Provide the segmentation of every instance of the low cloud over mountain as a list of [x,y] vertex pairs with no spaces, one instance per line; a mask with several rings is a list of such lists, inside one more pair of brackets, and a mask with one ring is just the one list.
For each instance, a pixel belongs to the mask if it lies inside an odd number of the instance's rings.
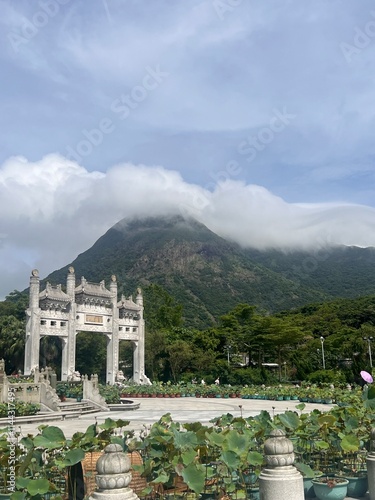
[[290,204],[263,187],[236,181],[230,170],[225,172],[207,188],[186,182],[179,172],[158,166],[123,164],[114,166],[105,172],[91,171],[61,156],[52,154],[39,161],[31,162],[21,157],[11,158],[2,165],[0,172],[0,198],[1,220],[0,233],[1,297],[15,288],[21,289],[27,285],[30,270],[35,267],[39,268],[42,276],[67,263],[89,247],[110,227],[123,218],[174,214],[191,215],[215,232],[244,246],[260,249],[273,248],[286,249],[313,249],[336,244],[366,246],[375,246],[375,209],[366,206],[342,204]]

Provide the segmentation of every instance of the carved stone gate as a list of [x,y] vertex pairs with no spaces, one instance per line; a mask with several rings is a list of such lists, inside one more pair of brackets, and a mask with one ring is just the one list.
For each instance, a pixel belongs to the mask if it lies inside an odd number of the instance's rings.
[[62,285],[52,285],[47,282],[45,289],[40,292],[40,280],[38,270],[33,270],[30,279],[29,307],[26,311],[26,339],[24,373],[28,376],[39,364],[40,340],[41,336],[53,336],[61,338],[62,348],[62,360],[61,379],[66,380],[75,373],[76,335],[80,331],[104,334],[107,338],[106,382],[114,385],[118,373],[119,363],[119,340],[130,340],[133,345],[133,380],[137,383],[150,383],[144,372],[144,336],[143,297],[139,288],[134,302],[131,296],[127,300],[123,295],[118,303],[117,296],[117,286],[116,277],[112,276],[109,291],[105,286],[104,281],[98,283],[90,283],[83,276],[80,283],[77,287],[74,268],[70,266],[67,277],[66,294],[62,289]]

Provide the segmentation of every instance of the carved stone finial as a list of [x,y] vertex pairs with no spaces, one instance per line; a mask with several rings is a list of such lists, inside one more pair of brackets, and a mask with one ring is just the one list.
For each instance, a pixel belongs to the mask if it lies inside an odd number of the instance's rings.
[[68,269],[68,273],[70,274],[74,274],[75,271],[73,266],[70,266]]
[[111,277],[111,281],[113,282],[116,282],[117,280],[116,275],[112,275]]
[[129,486],[132,477],[130,472],[131,464],[130,458],[123,452],[121,445],[117,444],[109,444],[104,448],[104,453],[98,460],[96,466],[97,471],[96,482],[98,489],[92,494],[91,499],[115,499],[136,500],[138,497]]
[[294,461],[293,443],[287,438],[284,431],[280,429],[277,429],[270,432],[271,437],[267,439],[264,445],[264,451],[266,460],[268,465],[273,466],[285,466],[292,465]]
[[39,277],[39,273],[38,269],[33,269],[31,273],[32,276],[35,277]]

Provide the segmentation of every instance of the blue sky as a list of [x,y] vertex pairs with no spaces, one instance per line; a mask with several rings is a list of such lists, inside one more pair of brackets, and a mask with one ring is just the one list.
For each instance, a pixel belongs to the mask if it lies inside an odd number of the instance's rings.
[[26,287],[31,268],[38,267],[42,276],[74,259],[118,220],[126,216],[188,212],[222,235],[249,247],[310,248],[338,243],[365,246],[375,245],[374,142],[375,84],[375,8],[371,0],[304,0],[189,0],[53,0],[23,1],[0,0],[1,127],[0,142],[0,270],[3,274],[0,297],[15,288]]

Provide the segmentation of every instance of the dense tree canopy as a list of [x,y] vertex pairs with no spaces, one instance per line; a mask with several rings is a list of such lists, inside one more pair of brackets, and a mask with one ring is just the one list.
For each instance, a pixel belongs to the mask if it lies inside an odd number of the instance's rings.
[[[282,379],[297,380],[306,378],[322,369],[323,349],[326,368],[334,373],[340,370],[347,381],[354,381],[362,369],[370,370],[370,354],[375,333],[375,296],[369,296],[356,299],[345,299],[309,305],[302,308],[273,315],[263,314],[252,304],[241,303],[217,319],[216,326],[199,330],[184,324],[182,305],[159,285],[150,285],[144,289],[146,330],[146,372],[152,380],[176,381],[205,378],[206,382],[213,382],[218,375],[223,383],[247,383]],[[25,334],[25,309],[27,305],[27,295],[14,291],[0,305],[0,358],[5,359],[7,374],[23,369]],[[106,353],[105,337],[81,332],[77,337],[76,367],[83,373],[98,373],[103,381],[105,375]],[[53,366],[59,374],[61,362],[61,346],[58,338],[47,338],[41,341],[40,366]],[[130,342],[120,342],[120,366],[127,376],[131,376],[133,347]]]

